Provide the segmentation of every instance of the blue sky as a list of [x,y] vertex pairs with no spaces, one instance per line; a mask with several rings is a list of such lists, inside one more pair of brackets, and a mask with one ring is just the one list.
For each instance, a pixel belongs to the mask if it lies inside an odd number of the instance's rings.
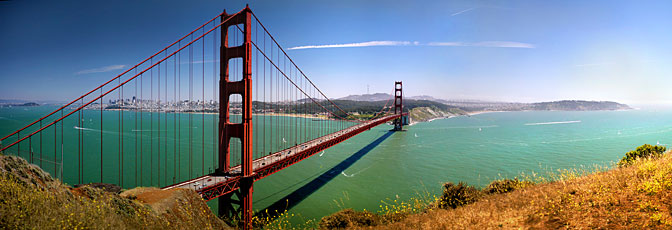
[[[638,104],[672,103],[672,93],[667,89],[672,82],[672,2],[668,1],[325,1],[251,1],[249,5],[302,69],[329,97],[336,97],[366,93],[367,84],[372,92],[391,92],[394,80],[404,80],[405,95],[427,95],[447,99],[472,99],[529,102],[568,99],[609,100]],[[200,1],[196,4],[182,1],[8,1],[0,4],[0,99],[71,100],[113,77],[164,47],[222,11],[237,12],[246,5],[244,1]]]

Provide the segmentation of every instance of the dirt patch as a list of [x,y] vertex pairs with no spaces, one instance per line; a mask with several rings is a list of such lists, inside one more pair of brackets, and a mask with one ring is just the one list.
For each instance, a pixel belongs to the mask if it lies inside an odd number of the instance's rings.
[[181,207],[180,205],[196,203],[195,198],[202,201],[193,190],[178,188],[168,190],[164,190],[156,188],[146,188],[142,187],[122,192],[121,196],[131,199],[134,199],[144,204],[150,205],[157,214],[164,214],[178,211]]

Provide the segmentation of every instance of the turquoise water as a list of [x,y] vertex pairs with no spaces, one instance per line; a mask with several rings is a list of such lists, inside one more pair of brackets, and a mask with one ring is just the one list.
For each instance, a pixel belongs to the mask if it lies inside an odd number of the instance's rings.
[[[21,156],[69,184],[98,182],[118,184],[125,188],[141,186],[163,187],[214,172],[218,165],[217,142],[217,120],[214,114],[159,113],[123,111],[82,110],[53,125],[8,149],[7,153]],[[354,123],[350,122],[340,122],[284,116],[258,116],[254,115],[253,154],[255,159],[329,133],[334,132]],[[42,106],[38,107],[24,107],[0,108],[0,133],[3,137],[49,113],[58,108],[53,106]],[[61,117],[60,112],[42,121],[42,126],[38,123],[5,140],[2,144],[8,145],[47,125],[57,117]],[[231,155],[231,166],[239,165],[241,147],[239,139],[232,138],[230,147]],[[229,118],[236,124],[242,118],[238,115],[233,115]],[[71,112],[67,110],[63,114]]]
[[[437,120],[406,127],[406,132],[388,132],[391,126],[381,125],[264,179],[254,184],[254,206],[256,210],[261,210],[274,204],[278,207],[287,207],[295,216],[292,220],[297,223],[310,219],[316,219],[344,208],[376,210],[385,198],[406,200],[425,190],[435,194],[440,194],[440,183],[464,181],[473,185],[484,186],[494,179],[517,176],[523,173],[538,172],[595,165],[608,165],[619,160],[625,152],[643,144],[669,144],[672,139],[672,110],[631,110],[624,111],[561,112],[557,111],[513,112],[491,113]],[[51,110],[44,107],[29,108],[0,108],[0,135],[5,135]],[[112,155],[104,164],[114,173],[117,155]],[[212,129],[206,129],[205,146],[212,145],[211,137]],[[99,158],[90,156],[91,168],[100,162]],[[106,118],[105,126],[115,127],[114,120]],[[66,164],[64,175],[75,173]],[[95,179],[97,171],[93,170],[88,177]],[[200,152],[194,161],[201,163]],[[116,147],[109,146],[111,152],[118,151]],[[205,160],[206,170],[210,160]],[[65,156],[65,162],[73,160]],[[167,162],[170,171],[172,161]],[[117,179],[109,178],[113,184]],[[73,126],[67,123],[64,127]]]
[[[632,110],[620,111],[561,112],[557,111],[513,112],[491,113],[437,120],[406,127],[407,132],[397,132],[387,136],[390,126],[380,126],[327,150],[321,157],[317,155],[255,184],[255,208],[264,207],[288,197],[302,200],[289,211],[303,217],[295,218],[296,222],[324,216],[344,208],[378,210],[381,200],[390,199],[407,200],[423,191],[440,194],[441,183],[463,181],[476,186],[484,186],[494,179],[517,176],[523,173],[540,172],[596,165],[610,165],[619,160],[625,152],[643,144],[669,144],[672,139],[672,111]],[[342,167],[333,168],[359,152],[360,157]],[[371,142],[383,139],[377,146],[366,148]],[[299,195],[287,196],[293,192]]]

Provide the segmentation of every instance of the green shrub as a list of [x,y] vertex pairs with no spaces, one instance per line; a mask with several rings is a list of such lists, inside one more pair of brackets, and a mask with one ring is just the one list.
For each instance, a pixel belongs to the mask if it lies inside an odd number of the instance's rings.
[[512,180],[510,179],[497,180],[490,183],[483,191],[487,194],[494,194],[505,193],[509,192],[526,187],[533,184],[532,182],[528,181],[521,181],[516,178]]
[[640,158],[658,157],[666,151],[666,147],[662,146],[655,146],[647,144],[637,147],[635,150],[627,152],[626,154],[618,163],[619,166],[626,166],[632,164],[636,160]]
[[376,214],[366,211],[355,211],[351,209],[345,209],[333,214],[329,216],[325,216],[320,220],[319,225],[321,229],[343,229],[351,227],[357,227],[376,226],[380,221],[380,217]]
[[472,203],[478,200],[482,195],[480,191],[472,186],[469,186],[465,183],[461,182],[456,185],[452,183],[448,182],[443,185],[443,193],[438,203],[438,207],[446,209],[449,208],[457,208],[457,207]]

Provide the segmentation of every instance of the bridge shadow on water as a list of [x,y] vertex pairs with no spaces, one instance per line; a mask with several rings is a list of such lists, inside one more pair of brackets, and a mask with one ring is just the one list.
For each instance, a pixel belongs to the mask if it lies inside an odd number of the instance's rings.
[[311,181],[279,200],[269,206],[263,210],[259,211],[256,215],[260,218],[277,218],[279,215],[297,205],[313,193],[335,178],[376,147],[395,132],[393,131],[387,131],[387,132],[349,157],[320,175]]

